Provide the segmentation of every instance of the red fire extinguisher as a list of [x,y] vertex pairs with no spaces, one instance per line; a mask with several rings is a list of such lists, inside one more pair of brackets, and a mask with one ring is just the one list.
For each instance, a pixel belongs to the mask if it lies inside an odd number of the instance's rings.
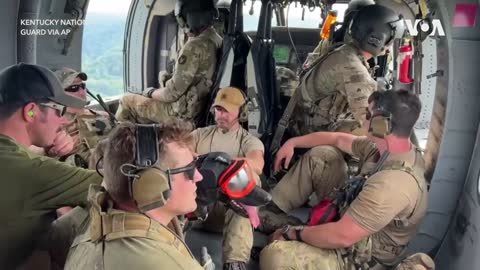
[[413,49],[412,45],[407,43],[406,45],[400,47],[399,50],[399,54],[397,59],[398,67],[397,71],[398,77],[397,75],[398,80],[402,83],[408,84],[413,82],[413,78],[412,80],[411,75]]

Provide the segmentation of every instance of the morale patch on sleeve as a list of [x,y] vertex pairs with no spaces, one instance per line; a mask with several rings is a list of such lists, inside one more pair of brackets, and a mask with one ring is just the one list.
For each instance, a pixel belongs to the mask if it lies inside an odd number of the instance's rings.
[[187,58],[185,55],[181,55],[178,60],[178,64],[184,64],[186,62]]

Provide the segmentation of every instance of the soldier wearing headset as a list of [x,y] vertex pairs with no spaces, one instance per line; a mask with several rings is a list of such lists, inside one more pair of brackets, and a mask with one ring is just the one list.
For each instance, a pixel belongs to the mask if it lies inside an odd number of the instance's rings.
[[[347,173],[347,166],[339,150],[359,158],[360,162],[358,175],[367,177],[361,190],[351,203],[338,206],[338,217],[330,222],[305,226],[294,226],[286,225],[273,233],[273,242],[262,251],[260,259],[261,269],[368,269],[383,269],[394,266],[404,257],[407,245],[414,236],[426,212],[427,200],[427,188],[423,173],[424,169],[422,155],[408,139],[419,116],[421,105],[417,96],[405,90],[376,92],[369,97],[365,125],[368,129],[368,136],[360,137],[346,133],[318,132],[290,139],[281,147],[275,158],[275,170],[279,170],[281,166],[288,167],[295,148],[311,148],[286,174],[272,192],[272,202],[268,205],[281,212],[286,213],[304,204],[314,191],[319,198],[329,198],[333,200],[337,191],[346,185]],[[419,269],[432,269],[433,262],[424,254],[416,254],[414,259],[418,259]]]
[[[264,145],[259,139],[251,134],[241,126],[241,122],[246,121],[248,116],[246,98],[241,90],[233,87],[226,87],[219,90],[217,94],[212,108],[215,118],[215,125],[197,129],[193,131],[194,151],[199,154],[204,154],[217,151],[226,152],[232,157],[246,160],[256,175],[257,183],[260,183],[258,176],[262,173],[264,162]],[[240,216],[233,211],[224,207],[223,204],[217,203],[210,212],[210,216],[203,225],[205,229],[219,232],[223,232],[223,253],[224,269],[246,269],[246,265],[250,258],[250,254],[253,244],[253,231],[252,226],[257,227],[259,222],[256,208],[250,207],[245,205],[241,206],[248,212],[248,218]]]
[[194,212],[201,203],[212,204],[220,197],[226,202],[234,199],[244,203],[256,205],[259,201],[255,199],[260,194],[267,195],[260,198],[265,202],[270,199],[269,195],[257,188],[251,170],[244,160],[232,160],[226,153],[213,153],[197,157],[191,149],[192,137],[189,123],[177,120],[166,124],[135,124],[124,122],[118,125],[109,135],[104,146],[102,171],[104,175],[104,188],[99,186],[91,186],[88,197],[92,207],[89,213],[89,221],[73,242],[64,269],[203,269],[214,269],[213,263],[205,248],[202,252],[201,263],[198,263],[184,241],[183,229],[177,217]]

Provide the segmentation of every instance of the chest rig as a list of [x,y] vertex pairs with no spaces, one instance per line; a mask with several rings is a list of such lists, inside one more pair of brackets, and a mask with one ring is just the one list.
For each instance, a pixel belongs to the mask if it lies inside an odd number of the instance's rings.
[[174,218],[169,225],[170,228],[166,227],[144,215],[139,213],[127,212],[119,210],[113,209],[113,203],[104,189],[100,186],[91,185],[89,192],[88,199],[91,203],[91,207],[89,211],[90,220],[87,228],[84,233],[76,237],[72,245],[74,247],[83,243],[91,242],[94,246],[96,256],[95,261],[95,269],[104,270],[104,242],[125,238],[131,238],[133,237],[144,238],[168,244],[173,247],[184,256],[194,258],[194,257],[183,240],[183,233],[178,219]]
[[[366,176],[356,176],[351,178],[339,191],[332,204],[337,207],[338,212],[334,220],[340,219],[346,212],[351,203],[357,198],[369,176],[381,171],[393,170],[402,171],[408,174],[413,178],[417,185],[419,194],[416,201],[413,209],[407,217],[394,217],[393,222],[397,228],[402,228],[409,225],[411,219],[417,218],[420,213],[417,208],[423,193],[427,191],[425,181],[422,181],[423,177],[418,171],[414,169],[414,165],[402,160],[395,160],[385,161],[388,155],[388,151],[387,154],[382,155],[374,170]],[[381,244],[374,244],[373,242],[375,235],[374,233],[341,252],[346,267],[343,269],[369,269],[375,265],[380,264],[388,270],[398,264],[406,256],[406,246],[401,246],[397,245],[393,246],[388,246]],[[388,250],[398,258],[395,261],[387,265],[379,262],[372,256],[373,246],[378,249]],[[422,153],[415,147],[415,152],[416,158]]]

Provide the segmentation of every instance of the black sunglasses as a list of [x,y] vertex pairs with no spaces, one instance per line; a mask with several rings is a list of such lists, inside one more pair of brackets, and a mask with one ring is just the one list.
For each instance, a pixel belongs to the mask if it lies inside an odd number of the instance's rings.
[[70,92],[77,92],[81,89],[79,88],[86,89],[86,84],[82,82],[81,84],[72,85],[66,88],[65,91]]
[[196,163],[198,159],[197,156],[194,160],[187,165],[183,167],[171,169],[166,170],[165,173],[166,172],[168,176],[181,173],[185,173],[186,177],[190,180],[193,181],[194,179],[195,171],[197,167],[196,164]]

